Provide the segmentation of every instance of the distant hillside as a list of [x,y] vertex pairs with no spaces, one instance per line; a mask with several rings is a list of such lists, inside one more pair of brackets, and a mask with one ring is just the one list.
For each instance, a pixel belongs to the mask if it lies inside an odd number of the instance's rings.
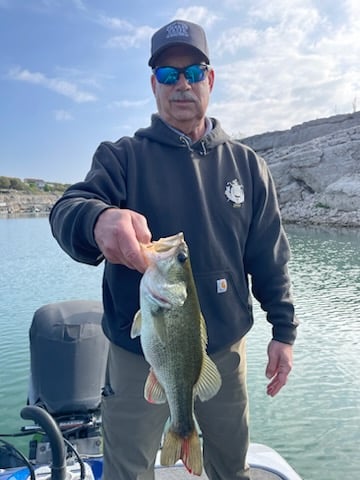
[[48,214],[52,206],[62,193],[56,192],[51,193],[41,192],[34,193],[28,192],[22,192],[14,190],[2,190],[0,192],[0,217],[27,214]]
[[13,191],[18,191],[35,194],[39,193],[43,193],[56,192],[60,193],[64,192],[68,185],[56,182],[52,182],[46,181],[41,179],[29,178],[22,180],[20,178],[14,177],[0,176],[0,191],[5,192],[5,193],[10,190]]
[[0,176],[0,216],[5,217],[14,215],[29,214],[48,214],[55,201],[60,197],[67,187],[67,185],[55,182],[48,182],[41,179],[26,179],[22,180],[15,177]]

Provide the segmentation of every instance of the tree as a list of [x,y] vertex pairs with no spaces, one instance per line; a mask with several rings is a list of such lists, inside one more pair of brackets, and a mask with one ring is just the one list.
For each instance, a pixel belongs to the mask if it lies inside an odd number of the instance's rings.
[[0,188],[7,189],[11,188],[10,187],[10,180],[9,178],[4,176],[0,176]]
[[16,190],[24,190],[25,188],[25,186],[23,182],[18,178],[10,178],[10,186],[9,188]]

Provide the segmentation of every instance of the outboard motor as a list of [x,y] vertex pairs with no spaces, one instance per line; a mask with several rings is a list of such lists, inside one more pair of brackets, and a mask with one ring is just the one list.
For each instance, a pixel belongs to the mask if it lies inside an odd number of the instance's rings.
[[[102,454],[100,428],[101,422],[100,407],[102,390],[104,385],[109,342],[102,331],[101,322],[103,311],[101,302],[76,300],[45,305],[35,312],[29,333],[30,343],[31,375],[29,389],[28,404],[42,407],[52,416],[59,427],[65,440],[72,448],[68,450],[67,458],[71,457],[71,451],[76,451],[76,455],[96,458]],[[52,459],[49,438],[45,435],[36,434],[30,445],[29,458],[38,464],[49,465]]]
[[90,412],[95,411],[99,408],[101,399],[101,391],[104,385],[108,346],[108,342],[102,331],[101,320],[103,311],[101,302],[76,300],[45,305],[35,312],[29,334],[30,338],[31,376],[29,390],[29,404],[42,404],[48,412],[56,416],[67,414]]

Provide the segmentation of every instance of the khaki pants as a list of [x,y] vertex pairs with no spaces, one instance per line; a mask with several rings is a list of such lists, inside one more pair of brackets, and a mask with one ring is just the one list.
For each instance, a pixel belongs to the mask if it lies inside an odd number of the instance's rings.
[[[169,415],[168,405],[152,405],[144,399],[143,390],[149,366],[142,356],[133,354],[112,344],[109,352],[108,373],[109,382],[113,393],[103,397],[102,414],[104,445],[104,473],[103,480],[154,480],[154,461],[160,443],[164,425]],[[222,387],[215,397],[205,402],[195,401],[195,412],[203,437],[204,468],[210,480],[250,480],[249,473],[245,460],[249,442],[248,433],[248,401],[246,385],[246,346],[245,339],[221,352],[211,356],[217,365],[222,378]]]

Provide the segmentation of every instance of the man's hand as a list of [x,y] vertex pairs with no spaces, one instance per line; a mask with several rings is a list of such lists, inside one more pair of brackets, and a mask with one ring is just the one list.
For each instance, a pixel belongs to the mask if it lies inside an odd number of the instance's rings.
[[293,354],[292,345],[287,344],[272,340],[268,346],[268,362],[266,370],[266,377],[272,380],[267,387],[267,394],[272,397],[275,396],[286,383],[289,374],[292,368],[292,362]]
[[147,244],[151,242],[151,235],[147,223],[146,218],[140,214],[131,210],[126,209],[110,208],[101,213],[95,225],[94,231],[95,241],[105,257],[111,263],[124,265],[131,269],[135,269],[143,273],[147,266],[146,260],[141,250],[140,243]]

